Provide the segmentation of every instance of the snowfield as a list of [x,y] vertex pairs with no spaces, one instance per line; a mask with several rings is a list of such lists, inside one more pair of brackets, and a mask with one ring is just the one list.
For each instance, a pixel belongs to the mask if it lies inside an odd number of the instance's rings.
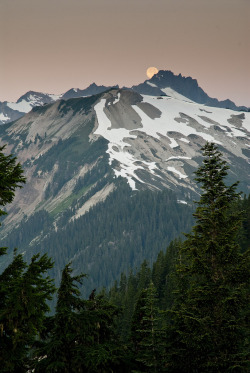
[[[235,138],[245,138],[249,137],[245,131],[250,129],[250,113],[243,113],[221,108],[210,107],[196,103],[179,94],[170,88],[165,88],[164,91],[167,95],[162,97],[142,95],[142,103],[130,105],[140,118],[140,127],[130,130],[123,128],[112,128],[112,124],[107,115],[108,111],[112,106],[117,104],[121,100],[121,96],[120,92],[117,94],[113,103],[104,98],[94,106],[98,122],[98,127],[94,133],[107,139],[109,143],[107,152],[109,155],[109,163],[111,164],[116,160],[120,166],[114,169],[115,175],[127,178],[128,182],[132,189],[136,189],[135,180],[143,182],[136,172],[138,169],[146,169],[152,173],[158,167],[156,162],[146,162],[136,156],[131,149],[131,140],[136,139],[139,133],[143,133],[147,136],[159,140],[164,137],[168,139],[168,145],[173,151],[180,146],[180,140],[185,144],[189,144],[188,136],[193,135],[201,137],[206,141],[222,145],[225,137],[231,141]],[[169,157],[164,161],[179,161],[179,170],[172,164],[165,169],[180,179],[184,179],[188,177],[183,171],[181,160],[191,159],[191,157],[176,154]],[[147,104],[148,110],[152,109],[152,114],[155,107],[161,113],[159,117],[150,116],[144,110],[144,104]],[[178,140],[176,133],[180,135]]]

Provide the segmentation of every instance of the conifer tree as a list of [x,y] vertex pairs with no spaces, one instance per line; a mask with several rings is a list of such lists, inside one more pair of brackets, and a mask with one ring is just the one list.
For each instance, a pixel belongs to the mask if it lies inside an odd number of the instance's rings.
[[[23,171],[20,163],[17,163],[16,158],[11,155],[5,155],[3,152],[6,146],[2,146],[0,149],[0,206],[5,206],[13,200],[15,195],[15,191],[17,188],[21,188],[23,183],[25,183],[25,178],[23,175]],[[0,248],[0,255],[6,254],[6,248]],[[2,215],[6,215],[6,212],[0,208],[0,218]]]
[[[16,162],[16,158],[11,155],[5,155],[3,152],[5,146],[0,147],[0,206],[4,206],[9,203],[11,203],[15,195],[15,188],[21,188],[23,183],[25,182],[25,177],[23,176],[23,172],[22,168],[20,164]],[[7,213],[1,210],[0,210],[0,216]]]
[[143,289],[136,305],[136,306],[132,321],[131,334],[131,338],[135,359],[137,362],[137,368],[132,372],[146,372],[150,373],[163,372],[165,371],[164,365],[165,345],[165,333],[162,327],[162,318],[159,310],[156,304],[156,289],[151,281],[147,289]]
[[79,324],[79,312],[84,306],[85,301],[80,298],[80,292],[77,284],[82,284],[82,279],[85,275],[72,276],[72,269],[68,263],[62,272],[62,276],[60,286],[58,290],[58,295],[55,314],[48,322],[48,328],[52,327],[45,337],[45,342],[40,344],[40,348],[37,349],[36,354],[36,367],[35,371],[40,372],[48,371],[49,372],[54,372],[69,373],[78,372],[79,367],[76,360],[76,350],[79,337],[80,329],[84,329],[84,325]]
[[[49,309],[47,302],[51,298],[54,288],[52,281],[49,277],[43,276],[53,265],[50,259],[45,255],[42,256],[38,255],[33,256],[29,265],[25,262],[22,255],[15,250],[14,253],[14,259],[0,275],[0,368],[2,372],[27,372],[29,365],[29,353],[34,344],[36,338],[43,328],[43,323],[46,313]],[[4,155],[3,151],[5,147],[0,147],[0,206],[5,206],[13,200],[16,188],[21,188],[25,180],[21,166],[12,155]],[[6,248],[0,248],[0,255],[6,254]],[[0,216],[7,214],[0,208]]]
[[[86,309],[81,313],[81,317],[88,322],[88,333],[85,332],[82,339],[82,343],[79,343],[78,354],[80,360],[82,358],[84,367],[86,372],[96,373],[103,372],[127,372],[126,368],[129,362],[128,355],[125,356],[124,346],[122,345],[118,334],[116,331],[116,320],[120,309],[109,302],[104,294],[99,294],[97,297],[93,291],[87,302]],[[86,340],[86,335],[88,335],[88,340]]]
[[0,341],[0,363],[2,372],[26,372],[30,362],[28,357],[38,335],[42,332],[44,320],[49,309],[46,301],[51,300],[51,296],[54,291],[54,287],[52,281],[48,276],[44,278],[44,274],[47,270],[52,268],[53,264],[46,254],[40,257],[40,254],[34,256],[29,265],[24,261],[22,255],[15,255],[14,259],[11,263],[0,276],[0,326],[1,330]]
[[181,373],[210,372],[248,372],[249,366],[247,323],[247,311],[249,303],[249,281],[250,277],[249,264],[249,251],[242,254],[238,242],[238,236],[241,225],[241,212],[234,209],[234,205],[239,199],[239,195],[236,191],[237,183],[227,187],[225,181],[228,167],[217,147],[212,143],[208,143],[202,148],[204,157],[203,163],[196,173],[196,181],[201,184],[202,194],[195,213],[196,223],[181,248],[177,267],[178,279],[178,288],[174,305],[171,312],[172,322],[169,332],[169,339],[170,343],[168,365],[168,371]]

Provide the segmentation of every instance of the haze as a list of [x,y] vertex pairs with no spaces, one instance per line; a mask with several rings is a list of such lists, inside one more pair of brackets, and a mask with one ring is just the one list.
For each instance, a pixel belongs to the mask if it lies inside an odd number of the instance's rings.
[[0,0],[0,46],[1,50],[0,69],[0,101],[15,101],[28,90],[51,93],[62,93],[73,87],[83,89],[92,83],[108,85],[118,84],[128,86],[140,83],[147,79],[146,71],[149,66],[153,66],[197,79],[200,86],[212,97],[223,99],[229,98],[239,105],[250,106],[250,44],[249,40],[250,30],[250,0],[62,0]]

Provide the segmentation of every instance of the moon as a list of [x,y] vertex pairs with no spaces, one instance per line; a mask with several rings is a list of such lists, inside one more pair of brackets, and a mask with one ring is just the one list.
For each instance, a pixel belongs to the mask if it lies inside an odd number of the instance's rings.
[[158,73],[159,70],[155,67],[149,67],[146,72],[148,78],[151,79],[154,75]]

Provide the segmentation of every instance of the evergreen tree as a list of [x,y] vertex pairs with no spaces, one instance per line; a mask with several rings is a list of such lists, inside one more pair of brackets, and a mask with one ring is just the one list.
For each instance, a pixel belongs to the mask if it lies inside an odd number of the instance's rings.
[[[92,292],[87,303],[87,307],[81,314],[88,323],[88,333],[84,333],[82,340],[79,344],[78,351],[79,360],[83,359],[82,366],[86,369],[82,370],[91,373],[121,372],[128,372],[127,368],[129,364],[130,360],[128,353],[126,355],[126,347],[122,345],[116,329],[116,321],[118,313],[120,312],[118,308],[110,303],[106,298],[105,294],[100,294],[97,296]],[[86,342],[86,335],[90,336]]]
[[55,315],[47,324],[48,328],[52,327],[45,337],[46,338],[45,342],[40,344],[40,348],[37,349],[36,354],[36,372],[42,372],[46,371],[51,372],[69,373],[78,372],[79,367],[76,360],[76,349],[80,332],[80,328],[84,329],[84,325],[79,324],[79,312],[84,306],[85,302],[79,297],[80,293],[77,284],[81,283],[82,279],[85,275],[72,276],[72,269],[68,263],[62,273],[61,283],[59,288]]
[[[45,315],[49,310],[47,303],[51,298],[54,288],[52,281],[49,277],[44,275],[53,265],[50,259],[45,255],[34,255],[29,266],[23,259],[21,254],[17,255],[16,250],[14,252],[14,259],[0,275],[0,364],[2,372],[27,372],[30,363],[29,358],[30,349],[33,347],[36,337],[42,332]],[[0,206],[5,206],[13,200],[16,188],[21,188],[25,180],[21,166],[12,155],[5,156],[3,152],[4,146],[0,148]],[[0,248],[0,255],[6,254],[6,248]],[[0,216],[7,213],[0,208]]]
[[169,329],[169,339],[170,343],[168,365],[169,372],[187,373],[204,372],[247,372],[249,368],[247,325],[247,310],[249,299],[249,251],[242,254],[238,243],[238,236],[241,225],[241,212],[234,209],[234,205],[239,199],[239,195],[236,191],[237,183],[226,187],[225,180],[228,167],[217,147],[213,144],[207,143],[202,150],[204,157],[203,163],[196,173],[196,181],[201,184],[202,194],[195,213],[196,223],[180,250],[179,262],[177,266],[178,280],[178,287],[174,305],[171,311],[172,323]]
[[81,299],[78,287],[82,282],[82,278],[86,275],[72,276],[72,269],[69,264],[63,269],[61,283],[58,292],[58,296],[55,315],[47,320],[47,333],[44,333],[43,340],[39,341],[35,354],[35,362],[34,366],[36,372],[54,372],[67,373],[90,372],[88,373],[110,372],[115,369],[122,372],[121,363],[124,359],[124,352],[115,333],[115,329],[114,324],[118,309],[109,303],[104,296],[99,296],[95,297],[95,288],[92,292],[88,300]]
[[[11,155],[4,155],[3,150],[5,149],[5,145],[0,148],[0,206],[5,206],[9,203],[11,203],[14,198],[15,194],[15,189],[22,187],[22,183],[25,183],[25,178],[23,175],[23,171],[20,164],[16,162],[16,158]],[[6,248],[0,248],[0,255],[6,254]],[[0,209],[0,217],[6,214],[5,210]]]
[[53,266],[51,261],[46,254],[41,257],[38,255],[34,255],[29,266],[25,263],[21,254],[15,255],[14,259],[11,263],[0,276],[0,326],[1,330],[0,341],[0,363],[2,372],[26,372],[30,362],[28,357],[37,337],[43,331],[43,324],[46,314],[49,310],[47,303],[51,298],[54,288],[52,281],[48,276],[44,278],[44,273]]
[[[16,162],[16,158],[11,155],[4,155],[3,150],[5,149],[5,146],[0,147],[0,206],[4,206],[9,203],[11,203],[15,195],[15,188],[21,188],[22,186],[21,184],[25,182],[25,177],[23,176],[23,172],[22,168],[20,164]],[[0,209],[0,216],[7,213],[1,210]]]
[[165,334],[162,325],[162,318],[159,310],[156,304],[156,290],[151,280],[148,288],[142,290],[141,294],[136,305],[132,321],[131,332],[131,338],[135,359],[137,362],[137,366],[135,372],[146,372],[150,373],[163,372],[165,371],[164,365],[165,345]]

